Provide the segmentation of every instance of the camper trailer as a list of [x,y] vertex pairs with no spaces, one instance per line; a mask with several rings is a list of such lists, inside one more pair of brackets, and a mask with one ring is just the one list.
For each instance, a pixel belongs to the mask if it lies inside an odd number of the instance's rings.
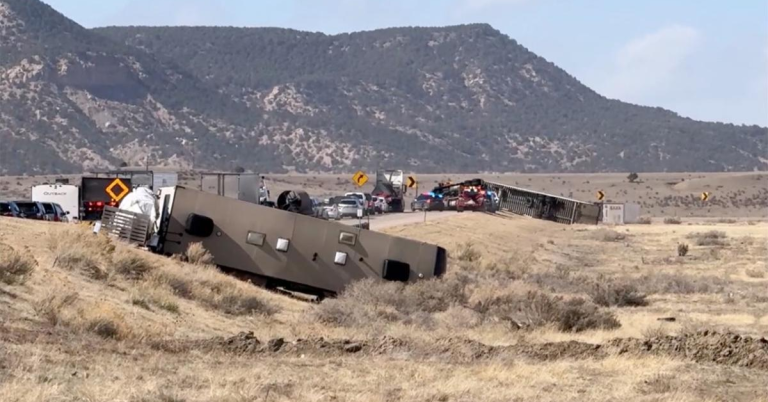
[[277,286],[322,296],[336,294],[352,281],[371,277],[391,281],[414,282],[443,275],[446,269],[446,250],[439,246],[352,227],[277,208],[273,208],[237,199],[177,186],[160,189],[159,196],[160,213],[157,224],[158,232],[151,245],[155,251],[167,255],[184,253],[190,243],[199,242],[213,255],[215,263],[223,269],[245,274],[270,286]]
[[55,203],[59,204],[67,215],[70,221],[75,221],[79,219],[80,205],[79,199],[80,195],[78,186],[65,184],[45,184],[41,185],[36,185],[32,187],[32,201],[47,203]]

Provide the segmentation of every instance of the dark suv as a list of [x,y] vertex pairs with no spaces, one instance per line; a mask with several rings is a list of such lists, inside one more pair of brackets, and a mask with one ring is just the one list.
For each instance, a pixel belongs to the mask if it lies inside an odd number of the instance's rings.
[[414,211],[435,211],[433,210],[442,211],[446,208],[442,198],[432,196],[431,194],[421,194],[415,199],[411,202],[411,210]]
[[63,209],[58,203],[42,202],[46,217],[45,219],[50,221],[59,222],[69,222],[69,219],[67,215],[67,212],[63,211]]
[[0,216],[9,217],[19,217],[19,212],[18,207],[13,202],[5,201],[0,201]]
[[15,201],[13,202],[17,207],[19,212],[19,216],[23,218],[29,219],[42,220],[46,220],[46,216],[44,208],[42,204],[38,202],[28,201]]

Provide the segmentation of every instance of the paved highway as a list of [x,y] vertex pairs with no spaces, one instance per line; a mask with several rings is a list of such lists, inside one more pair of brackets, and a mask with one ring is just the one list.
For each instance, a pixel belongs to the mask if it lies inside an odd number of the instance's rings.
[[[421,223],[424,222],[425,216],[424,212],[406,212],[402,213],[398,213],[370,216],[370,230],[379,230],[390,227]],[[455,211],[432,211],[426,213],[426,220],[431,221],[448,218],[457,214]],[[358,219],[347,219],[340,220],[339,222],[350,226],[358,223]],[[367,222],[369,218],[364,218],[362,222]]]

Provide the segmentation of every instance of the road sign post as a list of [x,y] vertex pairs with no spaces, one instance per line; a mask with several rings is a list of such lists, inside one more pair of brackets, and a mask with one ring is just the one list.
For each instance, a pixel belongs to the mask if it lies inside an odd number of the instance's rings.
[[603,201],[605,197],[605,194],[603,190],[598,190],[596,194],[598,202],[599,201]]
[[363,213],[364,210],[362,208],[358,208],[357,210],[358,226],[358,234],[361,232],[362,228],[362,219],[364,214]]
[[359,170],[353,175],[352,180],[358,187],[362,187],[364,185],[368,182],[368,176],[361,170]]
[[[111,197],[114,202],[119,202],[126,196],[130,193],[130,189],[118,178],[117,178],[109,184],[104,191]],[[116,187],[119,187],[119,193],[115,193]]]

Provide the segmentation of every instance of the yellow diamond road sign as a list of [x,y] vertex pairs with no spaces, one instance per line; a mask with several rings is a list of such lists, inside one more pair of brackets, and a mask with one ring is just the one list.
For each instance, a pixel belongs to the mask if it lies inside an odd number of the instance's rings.
[[597,198],[600,202],[601,201],[605,198],[605,193],[601,190],[600,189],[597,193]]
[[[115,201],[118,202],[128,194],[131,190],[118,178],[117,178],[107,186],[105,190],[108,195]],[[117,194],[115,191],[115,187],[119,187],[119,191]]]
[[352,180],[357,186],[361,187],[366,184],[368,180],[368,176],[362,171],[359,171],[353,175]]

